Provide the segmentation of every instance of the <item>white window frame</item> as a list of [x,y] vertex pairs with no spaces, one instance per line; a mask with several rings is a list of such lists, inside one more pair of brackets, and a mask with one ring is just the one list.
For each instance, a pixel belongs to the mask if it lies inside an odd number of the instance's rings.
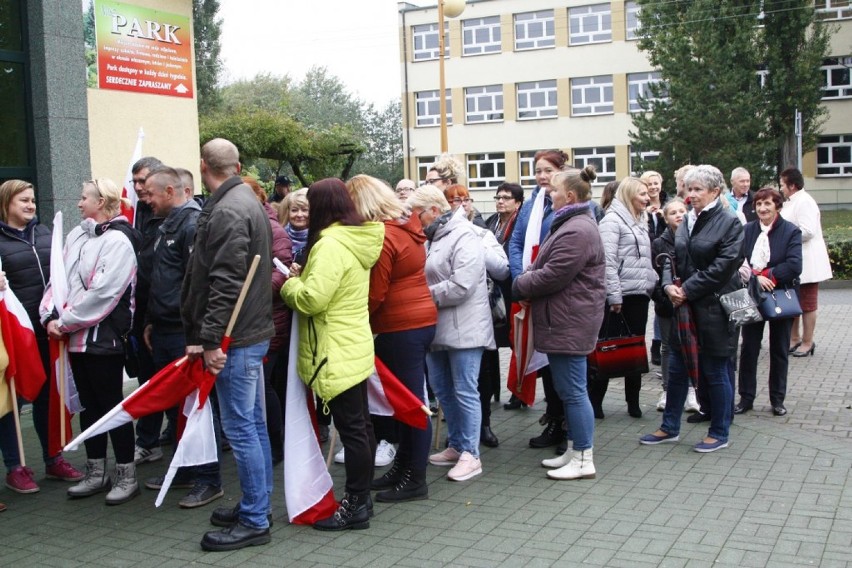
[[[542,80],[544,81],[523,82],[516,85],[517,120],[534,120],[558,117],[557,98],[557,80]],[[534,105],[536,99],[544,99],[542,105]],[[522,116],[523,112],[528,116]]]
[[596,168],[597,177],[593,185],[603,185],[616,180],[616,161],[615,146],[608,147],[584,148],[577,148],[573,149],[574,166],[578,168],[583,168],[587,165],[594,164]]
[[635,0],[630,0],[625,3],[625,20],[626,40],[637,40],[641,36],[639,16],[641,10],[638,4]]
[[642,173],[636,171],[634,162],[638,157],[644,161],[652,162],[659,159],[660,153],[661,152],[657,151],[635,152],[631,146],[629,154],[630,160],[629,168],[631,175],[636,176],[640,175]]
[[[415,25],[411,27],[412,32],[413,62],[436,60],[439,58],[438,27],[437,23]],[[449,58],[450,46],[450,37],[448,31],[448,22],[444,22],[445,52],[445,59]],[[435,42],[433,47],[429,46],[430,39]]]
[[[588,77],[576,77],[571,79],[571,116],[588,116],[614,113],[613,75],[600,75]],[[578,94],[581,100],[577,103]]]
[[[837,162],[833,161],[833,154],[835,149],[844,148],[852,154],[852,134],[841,134],[837,135],[820,137],[819,141],[816,148],[817,154],[817,177],[848,177],[852,176],[852,157],[851,155],[849,161]],[[827,151],[829,155],[829,160],[820,162],[820,154]],[[830,171],[835,169],[840,171]]]
[[[501,152],[488,152],[484,153],[468,154],[466,156],[469,189],[496,189],[505,179],[505,153]],[[489,176],[483,175],[483,169],[490,166],[494,168],[494,176]]]
[[[440,102],[437,89],[434,90],[415,92],[415,127],[431,127],[440,126]],[[445,93],[447,121],[448,126],[452,124],[452,109],[451,90],[446,88]],[[426,112],[421,114],[421,104],[424,105]]]
[[462,52],[462,56],[471,56],[486,55],[494,53],[500,53],[502,50],[502,32],[500,19],[499,15],[481,18],[462,20],[462,43],[463,47]]
[[421,181],[426,179],[429,170],[436,160],[436,156],[422,156],[417,158],[417,174],[418,186]]
[[526,190],[532,190],[537,186],[535,174],[535,155],[538,151],[522,151],[518,153],[519,167],[519,184]]
[[641,112],[642,110],[638,99],[642,97],[648,100],[655,100],[650,90],[650,84],[661,82],[661,72],[643,72],[641,73],[631,73],[627,75],[628,87],[628,112]]
[[464,88],[465,98],[465,123],[472,123],[501,122],[504,120],[503,86],[500,84],[496,85],[469,87]]
[[550,48],[555,47],[555,26],[554,9],[531,12],[519,13],[513,15],[514,41],[514,47],[516,51],[521,51]]
[[845,0],[816,0],[814,3],[817,20],[839,20],[852,18],[852,4]]
[[[830,100],[837,99],[852,98],[852,69],[843,64],[842,60],[846,58],[838,57],[825,59],[820,69],[823,74],[823,93],[822,100]],[[842,84],[832,84],[833,72],[837,70],[845,71],[846,75],[846,82]],[[836,91],[836,94],[826,94],[831,91]]]
[[595,4],[569,8],[569,45],[572,46],[612,42],[612,25],[611,4],[605,4]]

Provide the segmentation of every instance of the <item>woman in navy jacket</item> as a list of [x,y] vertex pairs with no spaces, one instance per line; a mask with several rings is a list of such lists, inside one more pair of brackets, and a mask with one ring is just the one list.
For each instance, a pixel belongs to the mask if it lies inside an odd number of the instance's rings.
[[[743,251],[746,262],[758,280],[762,290],[769,292],[775,289],[793,288],[797,283],[802,269],[802,237],[800,229],[794,224],[782,218],[779,212],[783,203],[780,193],[772,188],[763,188],[755,194],[754,201],[758,219],[747,224],[744,232]],[[793,319],[772,320],[769,324],[770,364],[769,371],[769,394],[773,415],[782,416],[787,413],[784,403],[786,391],[789,345]],[[752,409],[756,391],[756,369],[765,322],[742,326],[742,343],[739,372],[739,389],[740,400],[733,411],[736,415]]]

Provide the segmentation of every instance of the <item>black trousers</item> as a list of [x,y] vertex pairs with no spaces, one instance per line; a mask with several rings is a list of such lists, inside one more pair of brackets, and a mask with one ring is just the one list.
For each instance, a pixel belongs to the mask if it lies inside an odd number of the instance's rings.
[[[769,352],[770,356],[769,377],[769,396],[771,406],[777,406],[784,403],[786,392],[789,356],[789,348],[793,319],[785,319],[769,322]],[[752,405],[756,395],[757,377],[756,378],[757,363],[766,322],[742,326],[742,342],[739,367],[739,393],[742,403],[748,406]]]
[[478,390],[480,398],[482,420],[481,427],[490,427],[491,407],[491,400],[495,393],[494,386],[494,379],[495,375],[499,386],[500,366],[498,350],[486,350],[483,351],[478,379]]
[[327,403],[334,423],[345,451],[346,492],[354,496],[365,496],[369,494],[374,468],[374,458],[377,445],[369,415],[366,379],[335,397]]
[[[621,313],[629,329],[632,334],[644,334],[647,326],[649,303],[649,297],[642,295],[629,295],[623,297]],[[638,404],[639,394],[641,386],[641,373],[637,372],[625,375],[625,398],[628,404]],[[599,337],[614,337],[622,327],[621,318],[618,314],[610,313],[604,317]],[[595,378],[589,381],[589,391],[593,404],[600,405],[607,391],[608,381]],[[609,311],[609,304],[604,308]]]
[[[81,404],[84,409],[80,414],[80,425],[82,430],[87,429],[123,400],[123,376],[124,354],[108,355],[94,355],[86,353],[70,353],[70,362]],[[128,422],[105,433],[89,438],[84,442],[88,459],[105,459],[107,450],[107,434],[111,440],[117,464],[125,464],[134,462],[134,431],[132,423]]]

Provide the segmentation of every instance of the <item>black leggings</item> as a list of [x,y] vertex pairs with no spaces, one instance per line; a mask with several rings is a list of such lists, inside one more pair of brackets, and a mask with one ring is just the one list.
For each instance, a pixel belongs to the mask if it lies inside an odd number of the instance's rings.
[[[81,430],[87,429],[123,400],[123,376],[124,354],[108,355],[94,355],[86,353],[70,353],[70,362],[81,404],[84,409],[80,414]],[[111,440],[117,463],[122,464],[134,463],[134,429],[131,421],[108,431]],[[84,442],[88,459],[106,459],[107,443],[107,432],[90,438]]]
[[354,496],[365,496],[369,494],[373,474],[376,443],[369,415],[367,395],[367,382],[365,380],[336,396],[327,403],[334,423],[345,451],[346,492]]

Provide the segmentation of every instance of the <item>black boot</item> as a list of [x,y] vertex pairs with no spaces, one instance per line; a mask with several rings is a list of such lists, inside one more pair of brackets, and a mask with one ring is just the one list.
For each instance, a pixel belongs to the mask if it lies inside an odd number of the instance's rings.
[[358,530],[370,528],[368,503],[369,493],[364,495],[352,495],[345,493],[343,498],[340,503],[336,512],[331,516],[325,519],[320,520],[313,524],[314,529],[325,531],[338,531],[350,529]]
[[426,484],[425,471],[417,471],[407,468],[401,474],[399,482],[391,488],[376,494],[376,500],[380,502],[400,502],[428,499],[428,485]]
[[509,401],[503,405],[504,410],[514,410],[527,407],[528,406],[519,399],[519,398],[512,394]]
[[401,462],[398,453],[390,469],[380,477],[371,481],[371,490],[382,490],[389,489],[396,485],[401,479],[406,468]]
[[602,380],[592,376],[589,378],[587,388],[591,404],[593,408],[594,416],[597,419],[604,419],[605,415],[602,409],[602,403],[608,387],[608,380]]
[[651,349],[651,362],[653,365],[660,366],[661,364],[661,340],[652,340]]
[[560,419],[555,419],[545,414],[540,420],[540,424],[545,424],[545,428],[540,436],[529,439],[529,446],[533,448],[543,448],[558,445],[562,440],[563,436]]
[[490,426],[483,425],[481,428],[480,443],[488,447],[494,448],[499,446],[499,440],[493,432]]
[[632,417],[639,418],[643,415],[639,404],[639,394],[641,387],[641,375],[633,375],[635,376],[625,377],[625,397],[628,408],[628,414]]

